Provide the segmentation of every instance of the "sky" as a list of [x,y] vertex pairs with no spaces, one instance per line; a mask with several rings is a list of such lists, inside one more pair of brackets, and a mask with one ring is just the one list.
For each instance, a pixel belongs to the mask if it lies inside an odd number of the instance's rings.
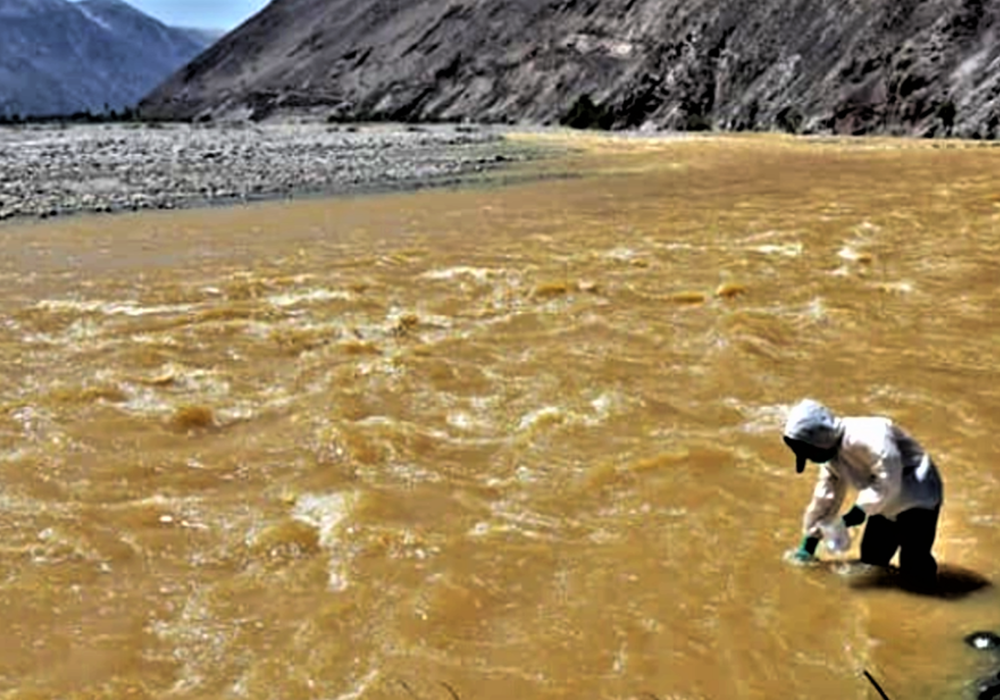
[[129,4],[169,25],[210,29],[232,30],[267,5],[270,0],[126,0]]

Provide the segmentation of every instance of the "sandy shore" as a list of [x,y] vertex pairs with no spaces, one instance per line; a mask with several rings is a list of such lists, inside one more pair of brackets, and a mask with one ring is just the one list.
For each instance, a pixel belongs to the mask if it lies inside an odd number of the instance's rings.
[[49,217],[73,213],[176,208],[305,195],[332,194],[445,184],[531,158],[532,152],[503,138],[501,128],[449,126],[358,125],[298,124],[221,126],[118,124],[58,126],[52,125],[0,128],[0,220],[24,217]]

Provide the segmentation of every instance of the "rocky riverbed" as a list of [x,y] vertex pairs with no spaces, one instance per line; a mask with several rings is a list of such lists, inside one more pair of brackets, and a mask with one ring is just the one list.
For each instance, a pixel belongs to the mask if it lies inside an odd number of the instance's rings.
[[330,125],[325,123],[218,125],[154,124],[127,123],[90,125],[40,125],[0,128],[0,220],[26,216],[47,217],[71,213],[173,208],[312,194],[329,194],[444,184],[532,157],[531,152],[504,139],[499,130],[475,126],[410,127],[397,125]]

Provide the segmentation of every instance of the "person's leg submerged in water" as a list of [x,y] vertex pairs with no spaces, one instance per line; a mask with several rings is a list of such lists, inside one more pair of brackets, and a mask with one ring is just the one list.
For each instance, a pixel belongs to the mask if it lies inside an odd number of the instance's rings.
[[914,508],[901,513],[897,518],[900,534],[900,572],[908,584],[920,589],[925,589],[933,586],[937,578],[937,563],[932,553],[941,506],[933,509]]
[[934,586],[937,576],[937,563],[931,551],[935,539],[940,507],[933,509],[914,508],[899,514],[894,522],[878,515],[869,518],[861,545],[861,562],[867,564],[886,568],[898,549],[900,574],[906,586],[919,590],[926,590]]
[[861,545],[861,563],[882,567],[887,567],[900,545],[900,524],[880,515],[874,515],[868,518]]

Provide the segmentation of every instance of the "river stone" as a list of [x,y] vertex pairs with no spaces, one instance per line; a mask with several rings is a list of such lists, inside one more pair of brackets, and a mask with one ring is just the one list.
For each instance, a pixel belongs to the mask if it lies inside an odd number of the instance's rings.
[[[45,125],[27,132],[0,129],[0,221],[23,215],[46,219],[78,211],[115,211],[175,208],[214,201],[228,203],[254,198],[276,198],[308,193],[339,194],[362,187],[406,184],[416,187],[488,168],[497,168],[521,154],[522,147],[504,139],[499,130],[484,129],[473,138],[444,124],[418,136],[397,125],[385,125],[370,132],[332,133],[321,123],[275,123],[249,131],[240,127],[208,129],[193,125],[177,125],[169,129],[133,128],[121,125],[79,126],[69,130]],[[475,168],[477,159],[486,163]]]
[[963,639],[968,645],[978,650],[989,650],[994,651],[1000,648],[1000,636],[988,631],[979,631],[968,635]]

